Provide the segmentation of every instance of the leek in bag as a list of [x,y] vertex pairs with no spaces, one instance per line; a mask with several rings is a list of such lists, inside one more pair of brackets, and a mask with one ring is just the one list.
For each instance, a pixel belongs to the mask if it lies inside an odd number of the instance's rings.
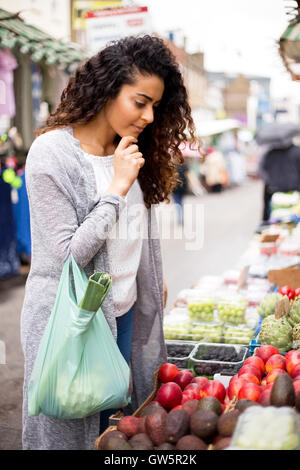
[[[55,303],[42,339],[34,365],[28,388],[28,413],[32,416],[42,414],[56,418],[63,419],[83,418],[106,409],[125,407],[129,402],[128,394],[130,378],[130,370],[118,347],[101,309],[101,305],[111,285],[111,278],[109,274],[96,272],[88,279],[83,270],[80,270],[71,254],[64,264]],[[70,268],[73,272],[74,292],[71,281]]]

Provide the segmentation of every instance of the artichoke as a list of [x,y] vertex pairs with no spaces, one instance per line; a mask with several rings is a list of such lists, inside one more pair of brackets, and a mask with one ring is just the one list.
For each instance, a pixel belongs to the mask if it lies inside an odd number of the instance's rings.
[[257,309],[258,312],[261,317],[264,318],[275,313],[275,306],[278,301],[282,299],[282,295],[277,293],[273,293],[268,295],[261,301],[261,302]]
[[298,298],[291,303],[291,309],[287,318],[291,326],[293,327],[298,324],[300,324],[300,299]]
[[292,344],[293,349],[298,349],[300,346],[300,324],[299,324],[295,326],[294,325],[292,334],[293,340],[293,346]]
[[280,352],[288,351],[292,347],[293,335],[293,330],[285,315],[277,320],[274,315],[269,315],[262,321],[261,325],[261,329],[259,335],[259,340],[260,344],[268,344],[277,347]]

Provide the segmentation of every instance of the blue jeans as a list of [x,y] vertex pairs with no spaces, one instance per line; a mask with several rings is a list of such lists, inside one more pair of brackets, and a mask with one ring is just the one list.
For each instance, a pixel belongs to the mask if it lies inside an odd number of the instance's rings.
[[[121,316],[116,318],[117,324],[117,343],[121,353],[128,364],[129,364],[131,355],[132,332],[133,330],[133,306],[127,313]],[[112,414],[116,413],[117,409],[111,409],[100,412],[100,435],[105,431],[109,424],[109,418]]]

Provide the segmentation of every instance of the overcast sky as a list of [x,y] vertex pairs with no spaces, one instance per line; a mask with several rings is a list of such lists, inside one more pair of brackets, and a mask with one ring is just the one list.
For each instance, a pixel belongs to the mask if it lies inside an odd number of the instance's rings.
[[300,83],[291,83],[290,76],[285,70],[278,52],[276,43],[286,27],[288,18],[284,6],[285,0],[136,0],[139,4],[148,6],[153,22],[154,29],[163,35],[169,30],[174,30],[179,44],[184,34],[187,39],[187,48],[190,53],[201,49],[205,54],[205,66],[207,70],[214,71],[237,72],[267,76],[272,77],[272,91],[274,96],[289,96],[291,92],[297,90],[300,96]]

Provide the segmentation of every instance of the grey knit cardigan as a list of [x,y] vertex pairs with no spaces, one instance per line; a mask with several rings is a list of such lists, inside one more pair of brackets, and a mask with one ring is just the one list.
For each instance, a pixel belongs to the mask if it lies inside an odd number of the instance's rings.
[[[39,345],[53,307],[63,264],[70,252],[89,277],[94,271],[110,271],[106,245],[106,236],[126,205],[125,200],[117,195],[107,194],[101,197],[97,197],[95,177],[91,163],[85,157],[78,140],[74,137],[72,127],[47,132],[36,138],[31,147],[26,162],[26,184],[29,198],[32,242],[32,256],[30,272],[26,284],[24,302],[21,317],[21,342],[25,360],[23,398],[23,449],[53,450],[68,449],[72,450],[93,449],[95,441],[99,434],[99,414],[82,419],[66,420],[58,420],[42,415],[35,417],[27,416],[27,394],[28,384]],[[160,243],[153,206],[148,212],[148,236],[143,238],[142,254],[137,276],[137,300],[134,307],[134,322],[131,365],[133,388],[131,408],[127,408],[127,413],[135,410],[153,390],[153,375],[158,366],[167,359],[163,331],[163,282]],[[117,333],[111,290],[103,304],[103,312],[115,338]]]

